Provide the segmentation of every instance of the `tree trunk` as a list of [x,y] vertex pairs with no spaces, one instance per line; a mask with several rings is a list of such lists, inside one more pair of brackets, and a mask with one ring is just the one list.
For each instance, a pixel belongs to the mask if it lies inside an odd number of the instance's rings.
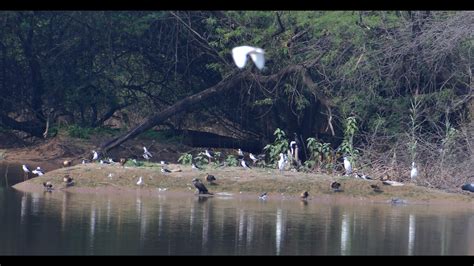
[[120,136],[114,138],[101,144],[98,149],[100,153],[105,153],[126,141],[161,123],[170,117],[184,111],[188,110],[195,105],[207,99],[212,96],[222,92],[230,88],[237,88],[242,78],[243,74],[239,74],[223,80],[216,85],[203,91],[185,98],[179,101],[157,114],[152,116],[141,124]]

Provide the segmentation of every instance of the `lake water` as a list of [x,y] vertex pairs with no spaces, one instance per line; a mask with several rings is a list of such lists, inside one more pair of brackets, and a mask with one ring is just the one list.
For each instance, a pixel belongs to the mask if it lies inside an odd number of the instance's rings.
[[8,187],[22,180],[21,166],[9,165],[7,178],[5,165],[0,165],[0,255],[474,255],[474,208],[437,205],[345,204],[329,201],[308,200],[307,204],[294,199],[271,199],[263,202],[257,198],[225,197],[200,198],[190,194],[178,195],[165,192],[157,193],[157,197],[143,197],[138,194],[119,197],[112,195],[86,195],[55,191],[51,193],[23,193]]

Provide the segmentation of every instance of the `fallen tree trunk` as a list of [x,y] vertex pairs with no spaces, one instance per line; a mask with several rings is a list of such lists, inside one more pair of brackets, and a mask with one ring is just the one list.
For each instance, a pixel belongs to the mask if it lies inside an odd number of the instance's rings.
[[233,87],[237,87],[242,79],[243,74],[239,74],[223,80],[214,86],[196,94],[187,97],[179,101],[157,114],[152,116],[141,124],[127,132],[101,144],[98,150],[101,153],[106,153],[115,147],[132,138],[161,123],[170,117],[184,111],[188,110],[195,105],[209,98],[210,97]]

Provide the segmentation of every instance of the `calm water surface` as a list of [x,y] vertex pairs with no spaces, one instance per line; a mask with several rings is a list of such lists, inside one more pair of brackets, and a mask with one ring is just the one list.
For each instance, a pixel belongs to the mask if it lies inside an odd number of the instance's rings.
[[111,195],[83,195],[57,191],[50,193],[22,193],[8,187],[22,180],[21,165],[9,166],[5,178],[6,165],[0,166],[0,255],[474,255],[474,207],[465,207],[430,205],[348,204],[310,200],[307,204],[291,199],[261,201],[256,198],[224,197],[200,198],[193,195],[178,196],[167,192],[157,192],[157,197],[141,197],[139,193],[122,197]]

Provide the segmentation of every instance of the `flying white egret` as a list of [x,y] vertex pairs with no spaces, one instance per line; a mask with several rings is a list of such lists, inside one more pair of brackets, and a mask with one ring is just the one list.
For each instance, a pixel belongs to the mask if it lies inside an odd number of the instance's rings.
[[344,161],[344,166],[346,173],[345,171],[345,175],[350,175],[352,172],[352,167],[350,162],[346,156],[343,157]]
[[412,181],[415,181],[416,177],[417,177],[418,173],[415,163],[416,162],[412,162],[412,167],[410,175]]
[[240,46],[232,49],[232,56],[236,65],[240,68],[241,68],[245,67],[247,60],[247,55],[249,55],[257,67],[261,70],[264,68],[265,60],[264,55],[265,53],[263,49],[249,46]]

